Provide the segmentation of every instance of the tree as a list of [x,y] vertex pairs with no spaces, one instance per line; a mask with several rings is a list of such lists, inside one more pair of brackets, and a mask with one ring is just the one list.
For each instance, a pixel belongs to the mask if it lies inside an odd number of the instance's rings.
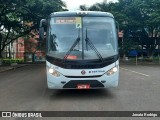
[[[26,37],[24,43],[25,41],[25,54],[27,53],[32,54],[32,62],[34,62],[34,58],[35,54],[38,49],[38,40],[36,40],[36,34],[35,36],[36,33],[31,32],[29,36]],[[25,56],[25,57],[26,57],[27,56]]]
[[128,53],[132,50],[139,50],[140,48],[136,42],[135,42],[133,38],[126,38],[128,39],[124,39],[123,44],[124,45],[120,46],[120,54],[123,54],[123,58],[127,57],[125,56],[130,54]]
[[160,10],[160,6],[159,8],[160,1],[154,0],[119,0],[119,2],[115,3],[104,3],[106,2],[98,3],[94,4],[94,5],[89,7],[88,10],[99,11],[111,12],[115,17],[115,19],[119,22],[120,28],[120,30],[123,30],[124,34],[124,39],[129,39],[127,38],[132,37],[136,43],[137,42],[140,46],[141,44],[141,48],[145,48],[147,50],[148,56],[152,56],[156,47],[157,47],[160,39],[158,36],[160,36],[160,14],[159,16]]
[[157,4],[160,4],[160,1],[150,0],[146,0],[142,1],[138,0],[128,0],[129,2],[129,4],[127,5],[125,13],[128,17],[127,23],[128,29],[127,31],[129,32],[131,36],[136,38],[141,46],[147,50],[147,52],[148,56],[152,56],[154,52],[154,51],[157,46],[158,37],[157,37],[160,30],[160,27],[159,22],[160,24],[159,8]]
[[84,4],[85,5],[80,5],[79,7],[81,11],[87,11],[88,9],[88,7]]
[[0,5],[0,59],[2,56],[2,52],[6,46],[18,38],[22,36],[24,36],[28,34],[33,30],[37,30],[38,28],[40,19],[45,18],[51,13],[57,11],[61,11],[66,10],[65,7],[67,5],[60,0],[25,0],[21,1],[17,0],[1,0]]

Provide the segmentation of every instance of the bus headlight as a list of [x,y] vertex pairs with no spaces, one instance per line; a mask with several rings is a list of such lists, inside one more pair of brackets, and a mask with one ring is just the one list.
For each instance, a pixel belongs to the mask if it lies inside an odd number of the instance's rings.
[[113,74],[117,72],[118,71],[118,67],[116,66],[114,67],[106,72],[106,73],[108,76]]
[[60,76],[60,73],[53,69],[54,68],[50,68],[48,69],[49,73],[51,73],[53,76],[58,77]]

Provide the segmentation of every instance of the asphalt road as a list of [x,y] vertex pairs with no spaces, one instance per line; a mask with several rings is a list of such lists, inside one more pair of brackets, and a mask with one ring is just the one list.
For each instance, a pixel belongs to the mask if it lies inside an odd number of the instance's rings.
[[[155,66],[149,65],[145,66],[137,65],[139,66],[131,65],[120,65],[120,79],[118,88],[113,88],[101,90],[48,90],[46,83],[45,64],[39,64],[35,65],[30,65],[14,70],[4,72],[0,73],[0,110],[3,111],[160,111],[160,66]],[[61,119],[60,117],[56,119]],[[136,118],[131,118],[133,120]]]

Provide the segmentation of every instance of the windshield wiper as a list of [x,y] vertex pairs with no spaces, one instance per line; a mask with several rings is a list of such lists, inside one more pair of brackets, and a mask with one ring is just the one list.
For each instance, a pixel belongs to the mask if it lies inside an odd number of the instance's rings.
[[90,46],[93,51],[94,49],[94,51],[102,62],[104,62],[104,60],[101,55],[91,41],[88,37],[87,34],[87,27],[86,30],[86,40],[85,38],[86,44],[86,48],[88,51],[88,44]]
[[80,28],[78,31],[78,36],[76,40],[68,51],[65,55],[63,59],[63,62],[65,62],[72,50],[73,51],[80,51],[76,49],[74,49],[76,45],[80,42]]
[[72,51],[73,51],[75,46],[79,43],[80,39],[80,37],[78,37],[69,50],[66,54],[63,59],[65,60],[63,61],[65,61],[71,52]]

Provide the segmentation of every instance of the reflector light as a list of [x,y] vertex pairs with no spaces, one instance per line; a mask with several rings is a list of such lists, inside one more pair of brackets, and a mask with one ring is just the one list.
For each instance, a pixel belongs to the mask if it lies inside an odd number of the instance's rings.
[[71,55],[70,55],[66,58],[69,59],[77,59],[77,56]]

